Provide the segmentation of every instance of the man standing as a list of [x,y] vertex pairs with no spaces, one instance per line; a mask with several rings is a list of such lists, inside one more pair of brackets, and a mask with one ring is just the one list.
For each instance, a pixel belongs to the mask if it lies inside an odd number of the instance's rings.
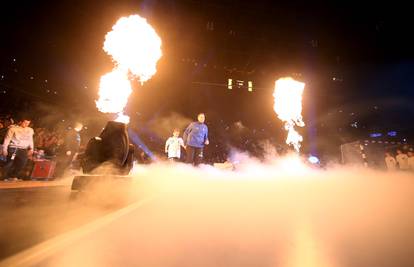
[[4,168],[4,175],[3,179],[6,180],[10,179],[14,180],[18,180],[18,175],[25,165],[29,156],[30,157],[33,153],[33,136],[34,132],[32,128],[29,127],[31,121],[26,118],[20,121],[18,125],[14,125],[10,126],[5,137],[2,150],[3,155],[7,158],[6,164]]
[[62,177],[66,169],[68,169],[71,165],[76,156],[79,151],[81,141],[80,132],[83,128],[83,125],[80,123],[76,123],[72,129],[69,129],[65,136],[63,145],[63,149],[60,154],[56,173],[55,177]]
[[208,128],[205,122],[205,113],[199,113],[197,119],[199,120],[196,122],[192,122],[187,128],[184,133],[183,138],[186,149],[186,162],[191,164],[198,165],[202,162],[203,156],[203,150],[204,146],[209,144],[208,135]]
[[67,133],[64,141],[64,145],[66,149],[65,153],[68,158],[69,163],[71,163],[76,154],[79,150],[81,141],[80,132],[84,126],[80,123],[76,123],[73,129],[70,129]]
[[63,145],[65,149],[64,152],[64,167],[63,171],[69,167],[70,167],[73,161],[76,157],[79,151],[81,141],[80,132],[81,130],[82,132],[83,127],[82,123],[76,122],[73,128],[74,129],[69,129],[69,130],[66,134],[65,139]]

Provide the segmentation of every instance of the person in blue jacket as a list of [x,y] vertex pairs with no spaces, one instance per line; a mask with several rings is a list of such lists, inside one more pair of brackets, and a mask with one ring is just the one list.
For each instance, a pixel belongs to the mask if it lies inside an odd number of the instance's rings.
[[192,164],[196,166],[202,162],[203,158],[203,152],[204,146],[209,144],[208,135],[208,128],[205,122],[205,113],[200,113],[197,117],[198,121],[191,123],[186,129],[183,136],[184,143],[186,150],[186,162]]

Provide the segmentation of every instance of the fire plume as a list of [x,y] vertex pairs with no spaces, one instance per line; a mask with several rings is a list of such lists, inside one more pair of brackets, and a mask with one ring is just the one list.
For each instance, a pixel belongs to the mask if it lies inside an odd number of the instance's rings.
[[275,89],[273,94],[274,98],[274,110],[279,118],[285,123],[285,128],[288,132],[286,143],[289,145],[293,145],[294,148],[298,153],[303,140],[302,136],[295,130],[295,126],[303,127],[305,124],[302,119],[302,96],[305,84],[297,81],[289,77],[286,78],[282,78],[277,80],[275,84]]
[[131,80],[138,79],[142,84],[150,79],[156,72],[156,66],[158,61],[162,55],[160,38],[150,24],[143,18],[137,15],[130,15],[132,16],[120,18],[112,28],[112,30],[106,34],[103,49],[107,54],[111,56],[115,64],[113,71],[102,76],[100,81],[99,98],[96,102],[96,106],[101,112],[118,114],[116,121],[127,123],[129,122],[129,117],[123,113],[127,104],[129,95],[132,93]]

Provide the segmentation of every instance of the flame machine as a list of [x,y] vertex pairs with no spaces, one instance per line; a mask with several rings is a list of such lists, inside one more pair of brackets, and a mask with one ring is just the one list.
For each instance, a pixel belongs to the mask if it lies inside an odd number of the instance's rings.
[[74,177],[72,184],[72,190],[76,190],[80,191],[97,182],[110,179],[125,178],[129,173],[133,167],[134,147],[129,141],[127,130],[127,125],[121,122],[109,121],[99,136],[89,140],[85,152],[81,157],[81,165],[84,175]]

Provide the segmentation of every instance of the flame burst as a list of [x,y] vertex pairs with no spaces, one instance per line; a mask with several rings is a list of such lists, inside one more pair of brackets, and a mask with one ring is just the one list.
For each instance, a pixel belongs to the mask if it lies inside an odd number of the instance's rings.
[[122,112],[127,103],[129,95],[132,91],[131,85],[126,73],[118,69],[114,69],[113,71],[102,76],[100,82],[99,98],[96,102],[96,106],[101,112],[108,113],[118,113]]
[[286,140],[286,144],[293,145],[296,151],[299,152],[300,147],[303,140],[302,136],[294,129],[295,125],[301,127],[305,125],[302,119],[302,95],[305,85],[305,84],[297,81],[291,78],[287,77],[288,78],[282,78],[276,81],[275,85],[275,89],[273,94],[274,98],[274,110],[278,116],[278,118],[285,122],[285,129],[289,132]]
[[106,36],[103,48],[106,53],[111,56],[116,65],[113,71],[101,77],[99,92],[99,98],[96,102],[96,106],[101,112],[118,114],[116,121],[127,123],[129,122],[129,117],[123,113],[129,97],[132,91],[130,80],[136,78],[142,83],[150,79],[156,72],[156,64],[162,55],[161,46],[161,40],[155,31],[145,19],[137,15],[133,15],[128,17],[121,17],[113,27],[112,31],[108,32]]

